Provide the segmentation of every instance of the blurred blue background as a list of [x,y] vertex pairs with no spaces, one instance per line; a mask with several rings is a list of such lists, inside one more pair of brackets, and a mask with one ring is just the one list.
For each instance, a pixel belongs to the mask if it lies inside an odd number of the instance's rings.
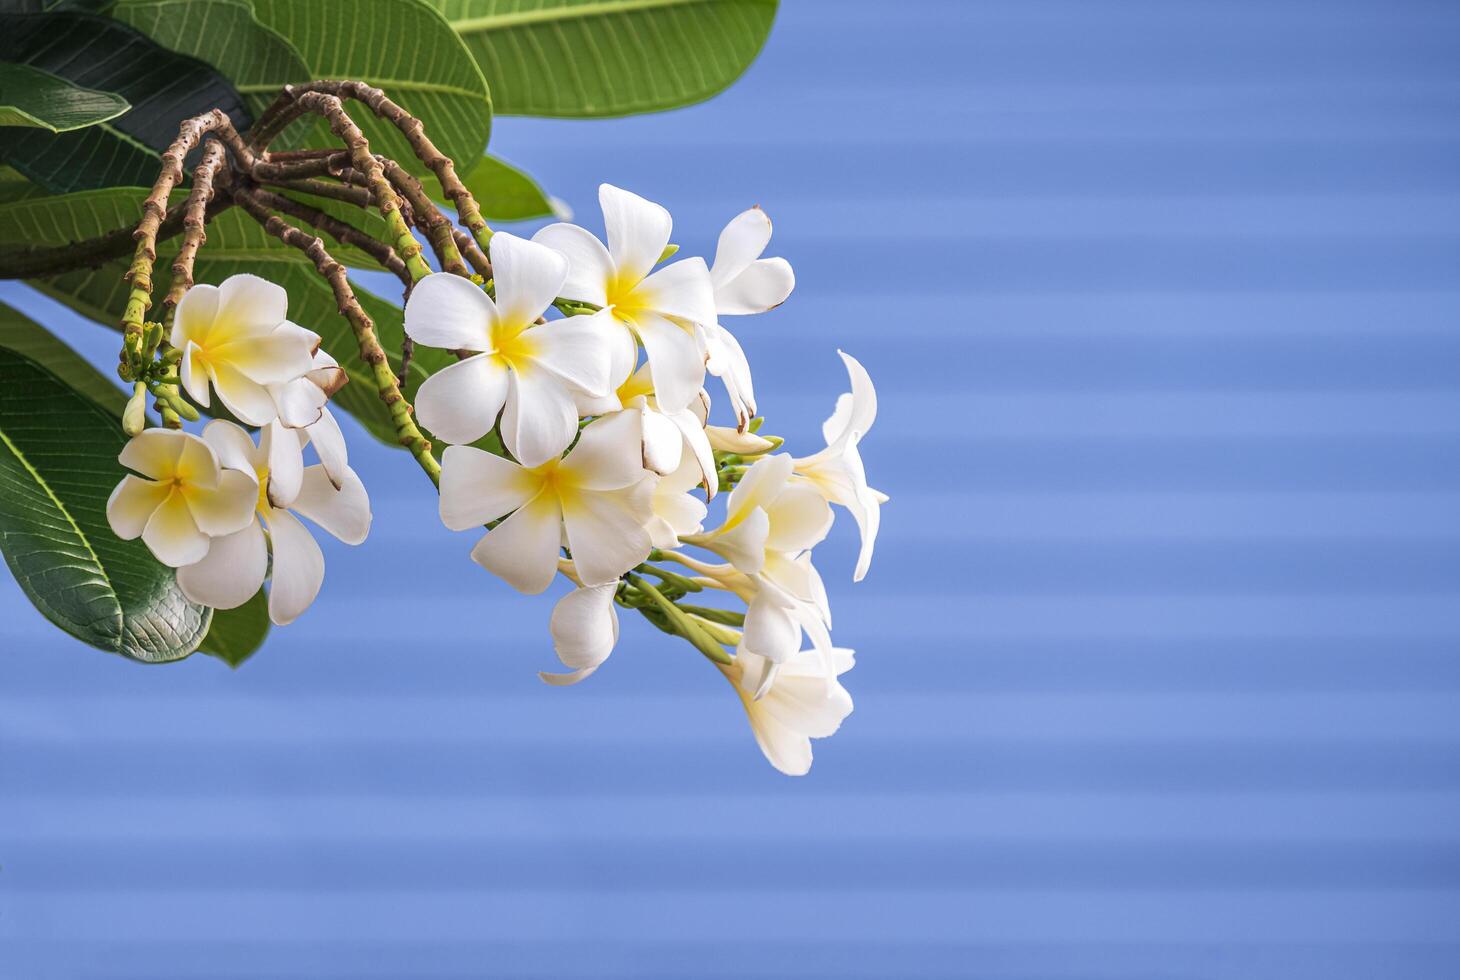
[[[764,763],[731,690],[698,655],[631,618],[608,666],[578,689],[547,689],[549,598],[521,598],[467,560],[473,538],[440,528],[430,487],[406,459],[354,438],[355,460],[375,499],[375,533],[356,552],[334,544],[324,592],[313,611],[235,673],[209,657],[152,669],[87,650],[51,630],[8,579],[0,586],[0,969],[5,977],[1026,977],[1439,978],[1460,974],[1460,6],[1441,2],[1276,0],[1184,3],[793,0],[743,83],[706,106],[611,123],[500,120],[493,149],[537,175],[597,230],[596,182],[613,181],[668,205],[687,255],[707,251],[727,218],[757,202],[777,221],[771,251],[793,261],[801,285],[783,310],[737,322],[771,427],[806,452],[845,380],[835,347],[858,355],[879,383],[882,415],[863,447],[873,483],[891,494],[873,574],[853,588],[854,529],[844,516],[817,558],[830,586],[839,643],[856,648],[855,713],[799,781]],[[50,322],[103,365],[114,363],[115,337],[8,283],[0,295]],[[386,590],[390,566],[410,584],[410,603]]]

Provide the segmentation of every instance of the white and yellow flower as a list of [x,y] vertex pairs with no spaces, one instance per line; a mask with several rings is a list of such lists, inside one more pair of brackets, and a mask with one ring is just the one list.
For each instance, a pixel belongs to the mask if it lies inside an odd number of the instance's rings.
[[179,373],[181,386],[198,406],[209,407],[212,390],[234,416],[251,425],[264,425],[278,417],[280,410],[268,387],[297,380],[313,368],[313,356],[319,337],[287,320],[287,294],[282,287],[253,275],[241,274],[227,278],[220,286],[195,285],[186,292],[176,308],[170,341],[182,354]]
[[699,477],[698,482],[705,487],[708,499],[712,499],[718,490],[718,480],[713,450],[705,431],[705,419],[708,413],[708,396],[702,391],[689,407],[669,412],[662,411],[654,394],[650,363],[646,362],[615,391],[615,401],[622,411],[635,413],[640,417],[643,434],[643,459],[645,467],[665,477],[678,471],[687,448]]
[[731,665],[717,665],[734,686],[749,719],[754,736],[765,757],[778,771],[790,775],[804,775],[811,767],[813,756],[810,739],[832,736],[853,709],[852,697],[836,678],[854,666],[853,650],[833,647],[829,654],[831,672],[826,671],[822,654],[817,651],[799,651],[774,668],[778,679],[773,688],[761,698],[756,695],[765,685],[763,678],[774,666],[764,658],[745,651],[738,652]]
[[834,414],[822,425],[827,447],[811,456],[794,459],[794,475],[814,486],[829,502],[845,507],[851,514],[859,529],[862,544],[852,580],[861,581],[869,569],[880,524],[880,505],[888,499],[885,495],[869,487],[858,445],[875,420],[877,409],[876,392],[870,377],[860,363],[851,355],[838,351],[848,369],[852,391],[839,396]]
[[635,370],[637,337],[654,369],[654,390],[661,410],[674,411],[688,407],[703,386],[705,359],[702,326],[715,323],[714,295],[708,269],[701,258],[684,259],[653,272],[668,244],[673,220],[665,208],[612,185],[602,184],[599,193],[608,241],[607,248],[595,235],[578,226],[559,222],[538,231],[532,239],[567,255],[570,270],[560,296],[602,307],[609,314],[604,322],[614,335],[613,385],[620,384]]
[[257,492],[251,478],[223,469],[213,449],[197,436],[177,430],[149,429],[130,439],[118,458],[121,464],[142,476],[127,475],[113,491],[107,505],[107,518],[114,532],[125,541],[140,537],[162,564],[175,568],[195,563],[208,554],[212,539],[234,533],[250,521]]
[[646,558],[652,546],[647,526],[653,517],[651,500],[656,477],[642,467],[640,422],[630,414],[619,413],[589,423],[568,455],[531,467],[467,446],[450,446],[443,456],[440,492],[440,518],[449,529],[463,530],[501,520],[473,549],[472,558],[523,593],[536,594],[547,588],[557,571],[559,551],[566,539],[580,583],[587,586],[609,584]]
[[[268,606],[272,622],[286,626],[305,612],[321,590],[325,568],[323,553],[299,517],[305,517],[346,544],[357,545],[367,538],[372,518],[368,494],[356,473],[346,466],[338,489],[321,464],[292,471],[299,438],[297,432],[274,424],[262,430],[258,446],[245,430],[227,421],[215,420],[206,427],[203,437],[229,472],[243,476],[252,490],[253,506],[248,523],[234,533],[215,539],[204,559],[179,570],[177,582],[190,600],[221,609],[235,608],[249,600],[270,579]],[[277,449],[278,440],[288,440],[293,446]],[[282,473],[275,468],[280,460],[288,470]]]
[[577,398],[606,396],[611,390],[610,372],[613,337],[605,315],[572,317],[539,325],[535,321],[549,308],[568,275],[568,260],[551,248],[499,232],[489,245],[494,274],[496,300],[468,280],[445,272],[428,276],[415,285],[405,310],[405,330],[416,342],[434,347],[479,352],[432,375],[419,389],[415,408],[420,422],[444,442],[462,445],[481,439],[501,419],[502,437],[509,452],[526,466],[537,466],[559,456],[577,433]]
[[[780,257],[760,258],[770,241],[772,230],[770,219],[760,208],[754,207],[738,215],[727,224],[719,237],[715,258],[710,271],[717,317],[754,314],[764,312],[783,303],[794,289],[795,279],[790,263]],[[703,325],[709,372],[722,379],[737,417],[738,426],[742,431],[757,411],[749,363],[738,341],[718,320]]]

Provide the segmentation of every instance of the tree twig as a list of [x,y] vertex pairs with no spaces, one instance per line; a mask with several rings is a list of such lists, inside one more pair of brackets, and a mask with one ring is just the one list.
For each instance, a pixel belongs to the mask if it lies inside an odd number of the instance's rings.
[[371,236],[352,225],[305,204],[264,189],[255,189],[250,192],[252,197],[270,209],[298,219],[327,234],[341,244],[357,247],[368,254],[385,269],[395,275],[408,290],[414,282],[404,263],[391,246]]
[[350,323],[356,337],[362,359],[370,366],[380,398],[387,407],[399,442],[408,449],[431,480],[439,486],[440,466],[431,453],[431,444],[415,424],[411,406],[402,393],[370,319],[361,306],[350,285],[345,268],[329,254],[320,238],[310,235],[273,214],[254,192],[241,188],[234,191],[234,201],[263,226],[266,231],[284,243],[300,250],[313,262],[318,272],[330,283],[340,311]]

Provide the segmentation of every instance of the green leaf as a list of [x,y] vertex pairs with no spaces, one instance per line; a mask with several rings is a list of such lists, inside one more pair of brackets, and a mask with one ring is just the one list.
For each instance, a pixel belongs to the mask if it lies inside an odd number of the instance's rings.
[[[361,361],[353,332],[337,308],[332,290],[300,253],[279,243],[240,210],[228,210],[217,215],[209,224],[207,244],[198,254],[194,271],[196,281],[216,284],[231,275],[246,272],[262,276],[284,287],[290,296],[290,319],[320,334],[323,347],[342,364],[351,379],[332,404],[355,416],[370,432],[389,444],[397,444],[389,415],[378,396],[371,373]],[[87,237],[135,223],[146,188],[113,188],[17,202],[0,207],[0,249],[19,244],[52,245]],[[28,283],[88,318],[116,330],[130,290],[123,278],[127,263],[120,260]],[[394,367],[398,371],[403,329],[401,309],[357,286],[355,291]],[[405,391],[410,398],[428,374],[452,362],[450,353],[419,347]],[[157,269],[168,269],[178,244],[177,239],[160,243]],[[331,253],[341,257],[341,251],[331,247]]]
[[486,218],[499,221],[519,221],[554,216],[555,212],[552,202],[546,193],[529,175],[510,164],[489,154],[480,159],[463,182],[472,193]]
[[764,45],[777,9],[777,0],[430,0],[467,43],[487,79],[498,114],[568,117],[599,117],[658,111],[703,101],[724,89],[743,73]]
[[127,396],[118,385],[104,375],[66,344],[41,325],[8,305],[0,302],[0,346],[20,354],[50,371],[75,391],[89,398],[110,415],[120,418],[127,401]]
[[21,587],[40,612],[66,632],[99,649],[150,662],[177,660],[195,651],[209,628],[212,610],[188,602],[176,584],[174,572],[156,561],[141,541],[122,541],[110,530],[105,513],[108,497],[125,472],[116,459],[126,441],[117,418],[71,389],[55,375],[18,353],[0,348],[0,549]]
[[[425,0],[355,0],[346,7],[309,0],[254,0],[258,21],[293,45],[307,68],[304,75],[240,84],[243,92],[270,101],[283,83],[325,79],[355,79],[382,88],[388,96],[418,118],[437,147],[454,160],[473,160],[482,153],[490,136],[492,104],[486,82],[469,49]],[[366,134],[373,151],[387,155],[420,177],[428,173],[395,127],[374,117],[369,110],[358,106],[349,113]]]
[[64,132],[82,128],[117,117],[131,108],[126,100],[114,94],[81,87],[48,72],[26,65],[0,62],[0,126],[38,127],[54,132]]
[[235,609],[215,611],[211,626],[199,649],[203,653],[216,657],[236,669],[260,648],[269,634],[271,623],[268,613],[266,592],[261,590],[245,604]]
[[161,151],[175,139],[180,120],[219,107],[242,129],[251,121],[241,97],[218,72],[198,61],[167,51],[126,25],[105,17],[69,12],[0,15],[0,61],[20,63],[49,72],[85,88],[116,93],[133,107],[114,119],[72,132],[53,133],[33,128],[0,127],[0,157],[30,179],[58,192],[117,185],[150,185],[158,173]]
[[12,167],[0,165],[0,204],[5,204],[31,197],[44,196],[47,192],[41,186],[30,181]]

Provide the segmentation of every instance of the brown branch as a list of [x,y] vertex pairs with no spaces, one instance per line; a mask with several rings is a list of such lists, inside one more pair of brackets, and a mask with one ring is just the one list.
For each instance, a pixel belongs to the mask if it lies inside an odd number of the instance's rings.
[[[124,256],[135,251],[135,225],[127,225],[95,237],[53,246],[29,246],[0,253],[0,279],[15,279],[54,275],[82,268],[95,267]],[[156,240],[160,242],[177,236],[183,229],[185,205],[180,204],[169,209],[156,234]],[[208,208],[208,219],[232,206],[232,200],[225,198],[215,198]]]
[[207,140],[201,160],[193,172],[193,187],[184,206],[183,239],[172,267],[172,280],[163,304],[170,309],[175,308],[185,293],[194,284],[193,272],[196,253],[206,239],[207,208],[214,195],[214,183],[228,161],[223,143],[216,140]]
[[487,257],[472,238],[464,232],[453,228],[452,233],[458,249],[472,265],[476,273],[487,279],[492,278],[492,267]]
[[393,248],[350,224],[300,202],[263,189],[250,190],[250,196],[268,208],[294,217],[327,234],[341,244],[356,247],[367,253],[384,268],[396,276],[408,290],[413,283],[410,273]]
[[273,214],[253,191],[239,189],[234,191],[234,201],[263,226],[266,231],[286,244],[302,251],[314,264],[317,270],[331,285],[339,310],[348,320],[356,337],[362,359],[370,366],[381,399],[388,409],[400,443],[407,447],[433,482],[439,484],[440,466],[431,453],[431,445],[414,423],[411,406],[402,393],[370,319],[361,306],[350,285],[345,268],[329,254],[320,238],[308,234]]
[[276,189],[291,191],[336,200],[362,208],[370,208],[373,204],[373,199],[368,189],[319,179],[300,179],[296,180],[270,180],[265,182]]
[[[300,114],[289,103],[299,104],[307,94],[321,93],[340,98],[349,98],[362,103],[378,116],[398,129],[423,165],[436,176],[445,197],[455,205],[460,219],[484,250],[492,234],[473,196],[456,174],[454,162],[438,149],[426,133],[423,123],[389,98],[381,89],[354,80],[313,81],[307,84],[287,87],[265,113],[263,127],[267,139],[271,139]],[[276,123],[272,113],[278,113]]]

